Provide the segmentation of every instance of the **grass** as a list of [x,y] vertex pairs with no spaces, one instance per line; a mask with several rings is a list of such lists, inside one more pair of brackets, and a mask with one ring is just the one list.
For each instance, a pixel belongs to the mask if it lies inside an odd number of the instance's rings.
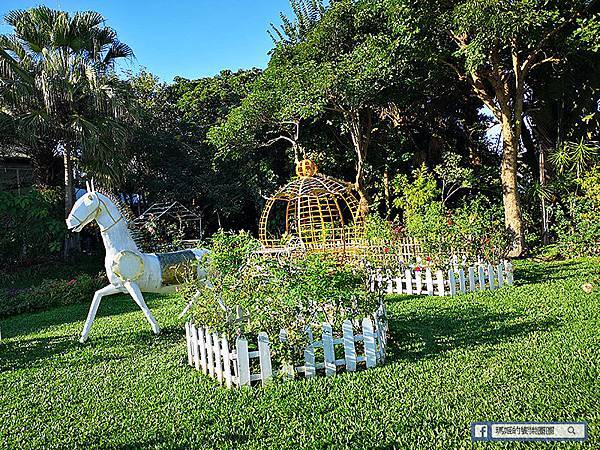
[[[450,298],[396,296],[388,299],[391,333],[389,361],[385,366],[353,374],[276,384],[263,388],[228,391],[186,365],[183,329],[176,317],[182,305],[176,297],[149,296],[148,302],[165,332],[155,338],[132,300],[122,295],[104,299],[87,345],[76,343],[89,305],[71,305],[44,312],[17,316],[1,322],[3,339],[0,343],[0,447],[13,448],[53,447],[172,448],[184,447],[305,448],[462,448],[471,447],[469,426],[472,421],[588,421],[590,438],[583,448],[598,448],[600,400],[600,296],[598,288],[586,295],[579,286],[588,280],[600,281],[599,259],[584,259],[555,263],[520,262],[516,269],[517,287]],[[582,444],[512,443],[510,447],[581,448]],[[503,443],[477,445],[504,448]]]

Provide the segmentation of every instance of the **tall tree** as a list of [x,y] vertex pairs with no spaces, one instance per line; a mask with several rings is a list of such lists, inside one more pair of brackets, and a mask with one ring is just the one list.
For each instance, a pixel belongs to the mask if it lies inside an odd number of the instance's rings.
[[487,0],[464,0],[445,2],[424,2],[419,5],[422,16],[430,17],[431,36],[447,34],[455,45],[454,56],[446,55],[444,62],[453,68],[459,77],[470,84],[473,91],[489,109],[501,126],[503,143],[501,167],[501,177],[506,226],[516,236],[511,256],[521,255],[525,249],[524,228],[518,182],[518,157],[522,133],[524,104],[532,75],[540,66],[560,61],[569,50],[569,39],[576,39],[581,27],[590,25],[584,22],[590,19],[595,0],[525,0],[509,1]]
[[13,29],[13,33],[0,36],[0,100],[4,110],[13,121],[20,140],[24,146],[31,149],[50,144],[56,154],[62,154],[64,162],[65,212],[69,213],[73,200],[74,159],[92,172],[108,179],[117,176],[121,165],[115,162],[123,153],[127,136],[127,127],[123,120],[131,116],[131,103],[124,84],[114,76],[114,64],[119,59],[133,56],[132,50],[118,39],[115,31],[104,25],[105,18],[97,12],[79,12],[72,14],[41,6],[26,10],[15,10],[6,14],[5,20]]

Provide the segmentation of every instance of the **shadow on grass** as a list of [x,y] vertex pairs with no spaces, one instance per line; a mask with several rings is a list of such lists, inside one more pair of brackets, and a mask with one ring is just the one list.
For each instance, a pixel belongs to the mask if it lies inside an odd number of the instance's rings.
[[[3,324],[2,331],[5,338],[36,333],[53,326],[64,325],[77,322],[82,322],[82,326],[87,317],[92,298],[91,296],[88,302],[56,307],[50,310],[24,313],[19,315],[3,319]],[[113,316],[131,312],[138,311],[143,315],[142,311],[132,298],[125,294],[117,294],[113,296],[106,296],[102,300],[97,313],[96,319],[103,317]],[[152,296],[146,296],[145,299],[151,311],[154,302]]]
[[[53,364],[63,364],[57,358],[64,357],[64,365],[67,367],[98,364],[106,362],[123,360],[146,350],[156,344],[160,346],[171,346],[183,341],[183,332],[180,327],[172,326],[164,328],[159,336],[152,334],[149,324],[147,329],[133,332],[124,331],[107,335],[91,336],[85,344],[78,343],[79,335],[65,335],[49,337],[25,339],[14,341],[3,341],[0,345],[0,372],[24,369],[43,365],[48,359],[53,359]],[[106,354],[105,349],[113,350],[120,347],[134,347],[140,350],[130,351],[123,351],[121,355],[112,353]],[[81,355],[76,355],[80,351],[84,351]]]
[[516,339],[536,331],[553,329],[560,326],[560,320],[556,318],[549,318],[542,320],[528,319],[526,314],[514,312],[500,313],[491,311],[484,307],[471,305],[441,310],[437,309],[421,310],[410,315],[389,318],[389,330],[388,353],[390,362],[399,359],[403,359],[412,361],[427,358],[432,358],[455,349],[476,347],[483,345],[495,344]]
[[517,285],[539,283],[541,282],[562,280],[572,278],[574,274],[583,273],[588,273],[590,270],[590,264],[579,260],[570,260],[572,261],[560,262],[531,263],[519,265],[515,270],[515,281]]

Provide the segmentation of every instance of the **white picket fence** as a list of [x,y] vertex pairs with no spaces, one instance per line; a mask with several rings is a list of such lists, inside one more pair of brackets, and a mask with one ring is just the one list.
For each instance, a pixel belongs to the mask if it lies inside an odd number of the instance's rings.
[[[323,373],[327,376],[332,376],[342,369],[352,372],[361,366],[371,368],[384,363],[387,338],[387,324],[385,320],[385,311],[382,305],[373,316],[363,318],[361,322],[349,320],[343,321],[341,337],[334,339],[331,325],[327,323],[322,324],[321,340],[314,340],[312,329],[306,329],[311,343],[304,349],[304,365],[295,367],[283,367],[278,370],[272,367],[269,336],[263,332],[258,334],[257,350],[249,351],[248,341],[242,337],[236,339],[233,348],[226,338],[216,333],[211,333],[207,328],[188,322],[185,326],[188,357],[188,364],[217,380],[228,387],[249,386],[256,381],[264,385],[273,375],[292,376],[298,374],[307,378]],[[317,362],[315,349],[323,348],[323,362]],[[336,359],[336,346],[343,346],[344,358]],[[361,355],[357,353],[356,342],[363,342]],[[286,333],[282,330],[278,338],[285,341]],[[259,369],[256,373],[252,373],[253,368]],[[359,334],[355,334],[355,329],[359,329]]]
[[494,265],[490,264],[467,268],[466,272],[462,269],[450,269],[446,272],[439,270],[433,273],[428,269],[424,270],[405,269],[403,273],[394,275],[384,270],[374,270],[369,277],[369,287],[372,292],[380,290],[387,293],[393,293],[415,295],[426,295],[449,296],[471,292],[497,289],[505,285],[513,285],[513,273],[511,263]]

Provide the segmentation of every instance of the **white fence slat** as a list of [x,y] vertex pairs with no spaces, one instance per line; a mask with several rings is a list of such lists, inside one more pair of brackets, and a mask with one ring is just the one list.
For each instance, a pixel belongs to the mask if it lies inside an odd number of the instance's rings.
[[412,286],[412,275],[410,269],[406,269],[405,271],[406,283],[406,294],[411,295],[412,295],[413,291]]
[[190,332],[190,328],[193,326],[189,322],[185,324],[186,341],[187,345],[188,361],[188,365],[192,366],[193,364],[192,343],[190,337],[191,333]]
[[205,338],[205,334],[203,328],[198,327],[196,331],[198,340],[198,350],[200,354],[200,366],[202,370],[206,375],[207,371],[206,348]]
[[401,276],[397,276],[395,279],[396,286],[395,288],[395,292],[398,293],[402,293],[402,280]]
[[223,379],[223,367],[221,353],[221,345],[220,340],[217,333],[212,334],[213,344],[214,358],[216,369],[216,375],[218,380],[222,385]]
[[495,276],[494,271],[494,267],[491,265],[493,264],[488,264],[488,270],[489,284],[490,290],[494,290],[496,289]]
[[419,270],[415,272],[416,292],[417,295],[421,295],[422,291],[422,278],[421,271]]
[[305,369],[305,377],[312,377],[316,375],[315,358],[315,353],[313,345],[309,343],[306,347],[304,351]]
[[270,352],[269,340],[268,335],[264,332],[260,332],[258,335],[258,345],[259,359],[261,371],[261,376],[262,384],[265,385],[268,380],[272,377],[272,370]]
[[469,291],[472,292],[476,291],[476,285],[474,269],[473,267],[469,267],[468,269],[469,287]]
[[204,330],[205,335],[205,339],[207,354],[208,373],[212,377],[214,377],[215,373],[214,353],[213,348],[211,335],[207,329]]
[[375,278],[374,274],[371,274],[369,278],[370,287],[370,291],[372,292],[376,291],[375,282]]
[[514,282],[513,275],[513,270],[512,263],[507,263],[506,271],[507,269],[506,280],[508,285],[512,286]]
[[389,294],[393,293],[393,278],[388,273],[387,282],[387,293]]
[[461,267],[458,272],[459,276],[459,280],[460,290],[462,294],[466,293],[466,283],[464,270]]
[[195,326],[191,325],[190,331],[192,347],[193,351],[192,352],[194,361],[194,365],[196,370],[200,370],[200,361],[199,340],[197,330]]
[[429,268],[427,269],[426,270],[426,278],[427,294],[430,295],[434,295],[433,279],[432,278],[431,270]]
[[250,371],[248,351],[248,341],[244,338],[237,338],[236,341],[237,363],[238,371],[238,385],[243,386],[250,385]]
[[322,328],[322,339],[324,354],[325,374],[328,376],[335,375],[336,371],[335,358],[335,353],[332,335],[332,329],[331,325],[327,323],[323,323]]
[[438,296],[444,296],[445,292],[443,273],[440,269],[436,273],[437,286],[438,290]]
[[498,286],[499,288],[503,287],[504,281],[504,267],[502,263],[499,263],[497,267],[497,276]]
[[225,382],[227,387],[231,387],[232,383],[231,363],[229,345],[227,340],[224,336],[221,340],[221,352],[224,364],[223,371]]
[[356,352],[355,345],[352,322],[347,319],[342,323],[343,335],[344,350],[346,370],[351,372],[356,370]]
[[483,266],[480,265],[478,268],[479,288],[480,291],[484,291],[486,289],[486,285],[484,269]]
[[451,269],[449,269],[448,274],[449,285],[450,295],[453,296],[456,294],[456,283],[454,271]]
[[366,361],[366,368],[376,367],[376,349],[375,336],[371,319],[365,317],[362,321],[362,326],[364,341],[363,339]]

